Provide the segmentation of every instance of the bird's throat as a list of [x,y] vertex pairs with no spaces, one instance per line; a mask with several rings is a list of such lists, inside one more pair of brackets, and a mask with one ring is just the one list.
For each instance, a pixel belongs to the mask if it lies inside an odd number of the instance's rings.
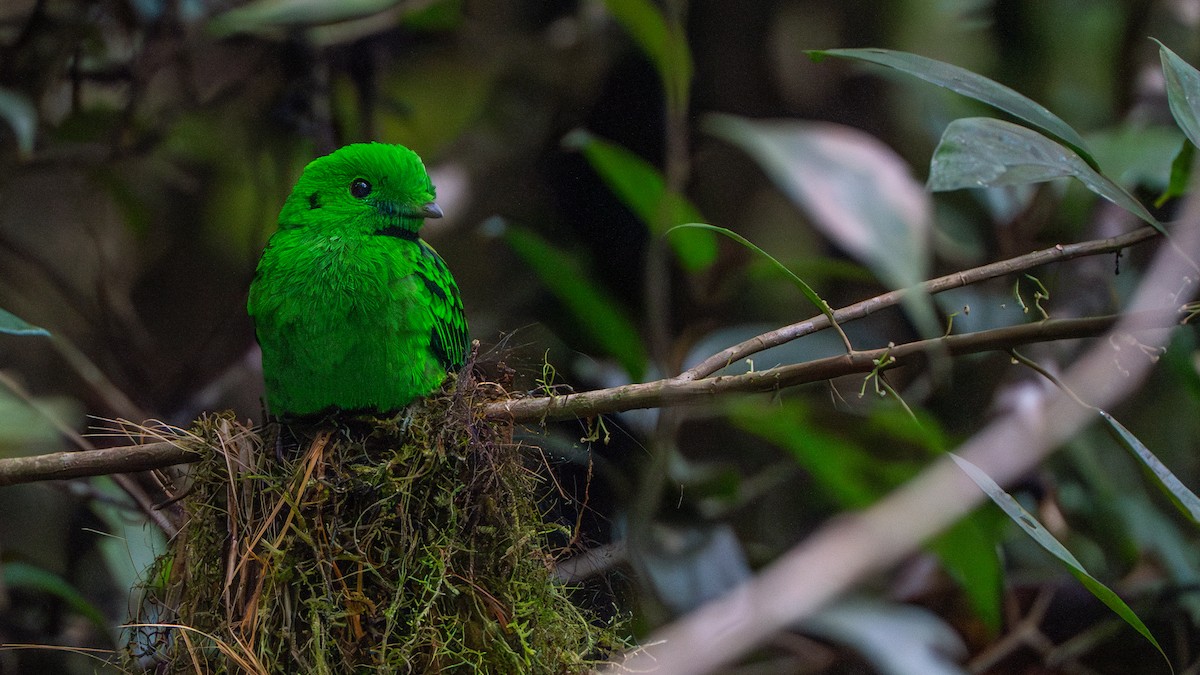
[[381,236],[389,236],[414,242],[418,241],[419,237],[417,230],[407,228],[401,225],[390,225],[381,229],[375,231],[375,234]]

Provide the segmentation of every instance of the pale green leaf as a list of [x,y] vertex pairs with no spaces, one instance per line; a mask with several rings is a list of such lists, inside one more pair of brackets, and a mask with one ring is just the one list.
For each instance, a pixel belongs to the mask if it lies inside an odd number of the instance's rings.
[[209,24],[209,31],[219,36],[241,33],[253,33],[268,30],[300,26],[312,26],[358,19],[376,14],[401,4],[404,0],[340,0],[336,3],[325,0],[255,0],[217,15]]
[[1195,524],[1200,524],[1200,498],[1188,488],[1131,432],[1108,413],[1101,410],[1100,414],[1120,444],[1137,460],[1153,474],[1155,481],[1177,508]]
[[1200,73],[1159,41],[1160,57],[1166,86],[1169,108],[1177,123],[1193,145],[1200,145]]
[[0,308],[0,333],[28,336],[49,336],[49,332],[42,328],[31,324],[7,311]]
[[[778,187],[807,215],[815,228],[866,266],[889,288],[913,287],[927,277],[932,208],[929,193],[912,176],[907,164],[885,144],[862,131],[838,124],[789,120],[753,120],[727,115],[709,115],[704,124],[706,131],[739,147],[756,160]],[[905,296],[905,307],[925,335],[941,332],[927,297],[918,291]]]
[[705,129],[739,147],[754,157],[785,194],[812,217],[813,222],[828,238],[865,263],[888,284],[906,287],[924,279],[928,265],[928,242],[931,206],[926,192],[912,176],[906,164],[886,145],[861,131],[835,124],[786,120],[753,120],[725,115],[712,115],[705,121]]
[[10,127],[16,140],[18,152],[24,157],[31,156],[36,138],[37,118],[37,111],[33,104],[24,96],[5,88],[0,88],[0,116]]

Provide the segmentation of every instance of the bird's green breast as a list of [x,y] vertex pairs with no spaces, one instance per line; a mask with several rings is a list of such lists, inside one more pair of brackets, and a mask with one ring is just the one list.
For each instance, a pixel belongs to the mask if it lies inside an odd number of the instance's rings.
[[398,409],[436,388],[447,372],[430,349],[433,319],[429,292],[418,273],[422,251],[420,242],[385,236],[356,237],[316,236],[304,229],[278,231],[264,253],[250,290],[249,311],[254,318],[263,354],[263,365],[268,403],[274,414],[309,414],[332,408],[386,411]]

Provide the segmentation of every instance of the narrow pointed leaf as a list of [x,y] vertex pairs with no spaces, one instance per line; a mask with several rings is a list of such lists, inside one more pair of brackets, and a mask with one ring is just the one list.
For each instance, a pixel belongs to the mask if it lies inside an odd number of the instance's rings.
[[1174,118],[1189,140],[1195,145],[1200,145],[1200,73],[1159,41],[1160,56],[1166,87],[1169,107]]
[[645,372],[647,356],[635,325],[624,312],[619,304],[583,271],[583,266],[568,253],[559,249],[528,229],[509,226],[503,231],[506,241],[575,318],[580,326],[611,356],[623,365],[633,381],[640,381]]
[[31,324],[5,310],[0,309],[0,333],[16,335],[35,336],[49,336],[49,332],[42,328]]
[[1136,436],[1105,411],[1099,411],[1102,417],[1120,444],[1154,475],[1157,483],[1180,511],[1194,523],[1200,524],[1200,498],[1180,481]]
[[1147,627],[1132,609],[1114,592],[1087,572],[1077,558],[1067,549],[1031,514],[997,484],[981,468],[961,457],[951,454],[952,459],[1009,518],[1025,531],[1035,542],[1065,565],[1070,573],[1096,597],[1151,643],[1167,661],[1170,668],[1170,662],[1162,648]]
[[1162,224],[1133,196],[1110,179],[1097,172],[1074,151],[1031,129],[997,119],[976,117],[954,120],[946,129],[932,157],[928,186],[933,192],[969,188],[1008,186],[1047,181],[1065,177],[1076,178],[1093,192],[1125,209],[1165,234]]
[[[648,228],[653,235],[661,235],[670,227],[685,223],[704,220],[697,208],[683,196],[667,190],[664,177],[655,167],[624,147],[597,137],[583,130],[577,130],[567,135],[562,141],[566,147],[580,151],[609,188]],[[681,264],[689,271],[702,271],[714,262],[717,254],[716,238],[711,232],[692,230],[670,240]]]
[[668,101],[673,107],[687,101],[693,69],[692,58],[683,32],[673,28],[657,6],[649,0],[605,0],[604,4],[610,13],[623,27],[659,72]]
[[17,561],[13,561],[0,565],[0,580],[8,587],[40,592],[57,597],[72,611],[87,619],[104,634],[108,633],[112,628],[102,612],[85,598],[76,588],[60,576],[38,567]]
[[741,235],[726,228],[704,223],[688,223],[678,225],[668,230],[668,235],[677,232],[681,234],[690,229],[700,229],[719,233],[729,238],[766,259],[777,269],[782,272],[819,311],[827,316],[831,322],[836,324],[833,315],[833,311],[829,304],[817,294],[815,290],[778,260],[762,249]]
[[912,53],[875,48],[812,50],[807,53],[813,58],[818,59],[829,56],[867,62],[892,68],[990,105],[1038,127],[1061,140],[1093,168],[1098,168],[1082,137],[1067,123],[1043,106],[1008,87],[964,68]]

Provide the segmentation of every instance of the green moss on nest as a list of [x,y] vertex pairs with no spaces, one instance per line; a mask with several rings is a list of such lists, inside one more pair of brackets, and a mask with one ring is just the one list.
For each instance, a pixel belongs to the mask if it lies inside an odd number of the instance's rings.
[[619,645],[614,630],[571,602],[569,590],[555,580],[546,542],[557,526],[542,520],[536,502],[542,483],[513,443],[509,426],[476,418],[462,390],[437,396],[411,408],[406,420],[358,419],[335,425],[267,429],[265,441],[227,414],[200,419],[193,432],[215,453],[197,466],[185,506],[190,519],[154,576],[164,581],[152,599],[171,613],[179,627],[156,630],[156,661],[165,662],[170,672],[353,673],[580,673]]

